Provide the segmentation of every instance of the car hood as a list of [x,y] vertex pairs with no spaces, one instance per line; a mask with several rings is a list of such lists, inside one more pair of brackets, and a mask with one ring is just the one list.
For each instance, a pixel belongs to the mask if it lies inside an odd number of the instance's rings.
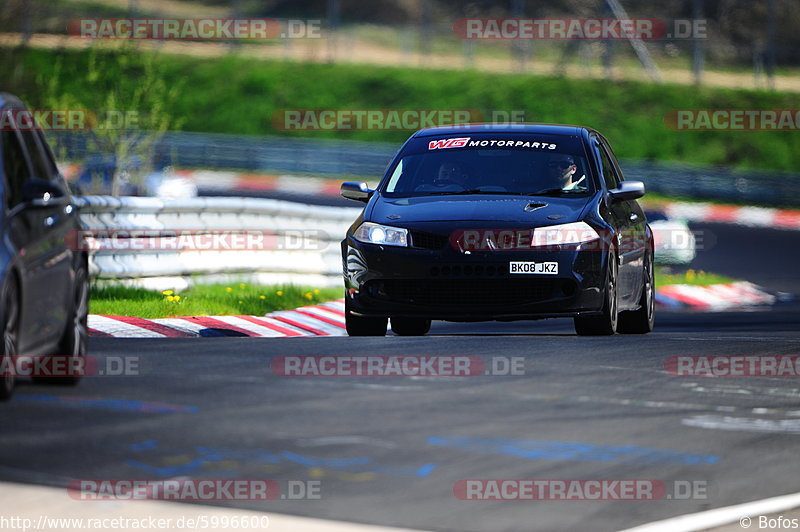
[[401,226],[405,223],[457,221],[508,222],[539,223],[546,225],[578,221],[591,196],[576,198],[551,197],[483,195],[471,195],[469,196],[434,196],[403,198],[378,198],[369,216],[371,221],[390,225],[394,223]]

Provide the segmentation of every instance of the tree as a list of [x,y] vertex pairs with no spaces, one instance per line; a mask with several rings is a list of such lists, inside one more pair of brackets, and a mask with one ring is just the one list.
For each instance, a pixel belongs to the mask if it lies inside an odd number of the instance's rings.
[[157,53],[140,51],[132,43],[124,42],[118,47],[100,50],[96,47],[90,48],[84,70],[74,66],[66,72],[63,61],[57,60],[50,75],[39,77],[38,81],[43,88],[43,104],[50,109],[86,110],[85,121],[92,148],[100,153],[113,155],[114,167],[111,189],[112,195],[119,195],[125,182],[140,186],[144,178],[152,169],[153,152],[155,145],[169,129],[178,129],[182,123],[173,117],[171,110],[180,95],[180,85],[168,86],[161,74]]

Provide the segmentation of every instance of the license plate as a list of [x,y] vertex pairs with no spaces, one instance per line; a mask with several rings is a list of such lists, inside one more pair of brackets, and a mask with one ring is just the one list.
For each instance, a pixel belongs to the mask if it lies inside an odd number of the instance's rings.
[[558,262],[542,262],[512,261],[509,264],[509,274],[533,274],[556,275],[558,274]]

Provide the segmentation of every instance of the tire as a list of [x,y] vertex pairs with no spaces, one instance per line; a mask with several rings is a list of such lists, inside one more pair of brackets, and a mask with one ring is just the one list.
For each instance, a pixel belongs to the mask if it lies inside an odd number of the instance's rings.
[[621,312],[619,316],[618,331],[623,334],[646,334],[652,331],[654,326],[655,312],[655,299],[653,258],[652,253],[646,256],[643,274],[644,278],[642,291],[639,302],[640,308],[636,310]]
[[[87,352],[88,340],[88,328],[87,323],[89,300],[89,287],[87,267],[85,261],[76,270],[68,324],[60,341],[57,356],[61,357],[84,358]],[[77,385],[81,379],[81,375],[72,375],[57,377],[45,377],[33,379],[38,383],[73,386]],[[85,360],[83,364],[76,367],[85,368]],[[68,364],[69,369],[77,365]]]
[[606,336],[615,334],[617,330],[618,320],[619,315],[618,310],[617,285],[618,265],[616,253],[613,250],[609,255],[604,294],[602,313],[596,316],[574,317],[574,325],[576,332],[579,336]]
[[401,336],[422,336],[429,332],[431,325],[431,320],[423,318],[391,318],[391,328],[394,333]]
[[[4,362],[4,366],[10,362],[5,361],[6,357],[17,357],[20,312],[19,297],[19,291],[16,280],[11,274],[3,296],[3,301],[4,307],[2,319],[2,351],[0,355]],[[15,383],[15,377],[13,371],[7,373],[0,376],[0,400],[7,400],[12,396]],[[10,365],[15,364],[11,361]]]
[[379,318],[355,316],[349,310],[346,299],[345,308],[345,318],[346,330],[349,336],[385,336],[387,331],[387,326],[388,318]]

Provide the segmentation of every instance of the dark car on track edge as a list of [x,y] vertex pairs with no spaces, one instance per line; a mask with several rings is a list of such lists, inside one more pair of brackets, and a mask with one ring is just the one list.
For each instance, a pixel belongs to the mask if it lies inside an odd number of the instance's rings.
[[[0,112],[4,126],[0,130],[0,197],[2,201],[2,214],[0,218],[0,333],[3,339],[0,354],[0,400],[11,396],[20,359],[47,357],[52,364],[33,378],[43,383],[76,384],[83,370],[73,357],[84,357],[87,347],[87,322],[89,291],[87,252],[70,245],[79,231],[78,211],[74,204],[67,184],[57,167],[52,153],[41,131],[36,126],[25,126],[20,118],[29,113],[19,99],[7,93],[0,93]],[[52,360],[54,354],[60,361],[60,370]]]
[[375,191],[362,182],[342,183],[342,196],[367,203],[341,243],[343,264],[347,332],[354,336],[384,336],[389,318],[394,332],[400,335],[422,335],[429,331],[431,320],[464,321],[511,320],[572,317],[578,335],[650,332],[654,322],[653,236],[642,210],[635,200],[645,194],[642,182],[627,182],[605,137],[587,127],[540,124],[483,125],[428,128],[414,133],[395,156]]

